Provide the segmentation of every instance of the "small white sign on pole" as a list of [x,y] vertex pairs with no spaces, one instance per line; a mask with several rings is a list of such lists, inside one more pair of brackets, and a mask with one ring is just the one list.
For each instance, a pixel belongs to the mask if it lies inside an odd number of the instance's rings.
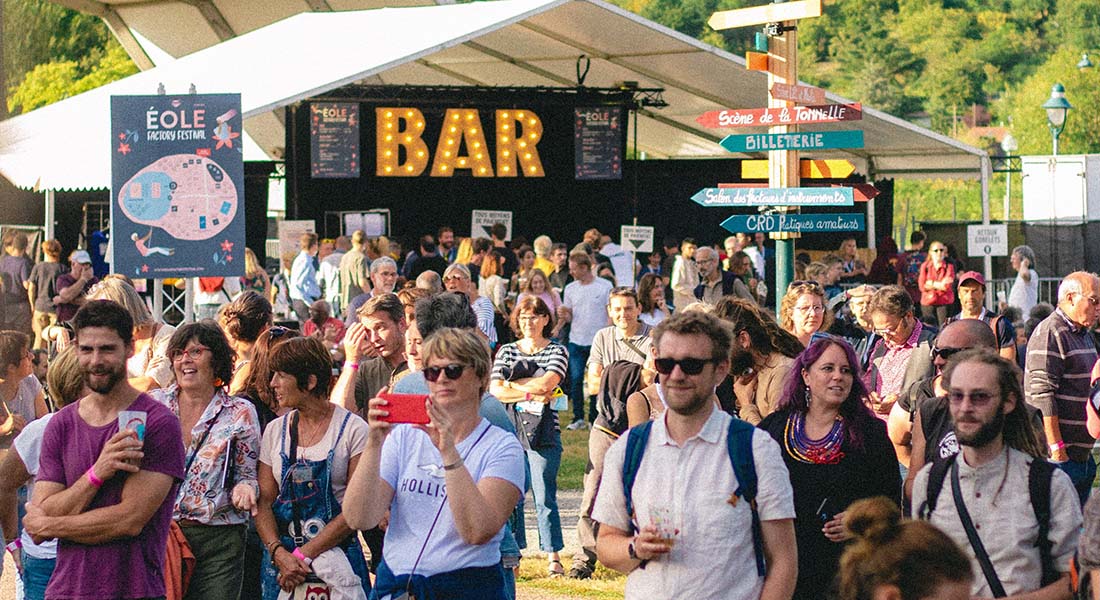
[[512,225],[513,215],[512,211],[472,210],[471,233],[471,237],[476,238],[480,237],[491,238],[491,227],[497,223],[501,223],[505,225],[506,229],[506,234],[505,241],[510,241],[512,237]]
[[968,257],[976,257],[1008,256],[1008,243],[1007,226],[1003,224],[995,224],[993,225],[971,225],[967,226],[968,240]]
[[620,243],[623,248],[632,253],[653,253],[654,231],[653,227],[647,226],[633,226],[621,225]]

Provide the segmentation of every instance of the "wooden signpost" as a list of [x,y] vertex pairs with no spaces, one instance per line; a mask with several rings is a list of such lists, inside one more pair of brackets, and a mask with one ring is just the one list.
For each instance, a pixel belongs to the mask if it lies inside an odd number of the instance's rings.
[[705,127],[712,128],[752,127],[782,125],[829,123],[862,120],[862,107],[860,103],[854,103],[786,108],[727,109],[707,112],[696,118],[696,122]]
[[783,206],[851,206],[855,202],[852,188],[840,187],[759,188],[753,187],[718,187],[716,188],[704,188],[691,197],[693,201],[705,207]]
[[708,21],[708,25],[715,30],[720,30],[796,20],[804,18],[822,16],[822,0],[801,0],[789,2],[715,12]]

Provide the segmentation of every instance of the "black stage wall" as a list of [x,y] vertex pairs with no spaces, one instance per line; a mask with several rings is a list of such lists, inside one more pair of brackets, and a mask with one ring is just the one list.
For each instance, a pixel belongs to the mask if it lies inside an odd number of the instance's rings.
[[[540,234],[575,243],[586,228],[595,227],[617,239],[620,227],[637,217],[639,225],[654,225],[657,244],[667,235],[678,237],[692,236],[705,243],[718,242],[729,234],[718,225],[731,214],[755,212],[751,209],[702,208],[690,199],[701,188],[739,181],[740,160],[625,160],[620,180],[575,180],[574,108],[619,102],[624,107],[626,96],[613,99],[554,93],[510,93],[492,90],[476,90],[457,96],[411,97],[394,88],[392,98],[362,98],[345,89],[310,102],[358,102],[360,119],[360,177],[345,179],[312,179],[309,101],[287,109],[288,218],[313,219],[322,232],[325,212],[382,209],[391,210],[391,236],[407,242],[442,225],[452,226],[460,237],[469,235],[472,209],[514,211],[513,235],[531,239]],[[468,169],[451,177],[430,177],[431,163],[419,177],[376,177],[375,108],[380,107],[414,107],[423,112],[427,124],[422,137],[434,154],[446,108],[477,107],[489,146],[493,146],[493,110],[527,108],[539,114],[544,131],[537,147],[546,177],[472,177]],[[888,234],[892,226],[892,182],[886,181],[876,202],[878,238]],[[839,243],[835,234],[807,234],[798,246],[813,249],[835,248]],[[815,212],[866,212],[865,204],[857,203],[854,207],[811,209]],[[623,137],[623,156],[631,142]]]

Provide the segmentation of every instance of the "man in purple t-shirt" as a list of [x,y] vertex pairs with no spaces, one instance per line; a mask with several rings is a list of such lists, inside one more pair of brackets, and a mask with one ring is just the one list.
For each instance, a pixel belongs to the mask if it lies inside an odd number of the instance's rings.
[[70,272],[58,275],[54,285],[55,294],[52,299],[57,315],[57,322],[66,323],[71,320],[84,301],[84,293],[99,280],[94,276],[91,262],[91,258],[87,251],[77,250],[70,255]]
[[179,421],[170,410],[128,384],[126,362],[133,353],[132,316],[121,306],[108,300],[86,302],[73,319],[78,359],[90,394],[59,411],[45,429],[33,501],[28,506],[24,526],[34,539],[60,538],[56,566],[45,595],[47,599],[132,599],[165,597],[164,568],[166,541],[178,485],[183,475],[184,452]]

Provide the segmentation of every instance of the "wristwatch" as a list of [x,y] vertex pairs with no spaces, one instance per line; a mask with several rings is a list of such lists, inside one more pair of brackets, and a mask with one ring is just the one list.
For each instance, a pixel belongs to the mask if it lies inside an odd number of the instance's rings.
[[630,559],[635,560],[641,560],[639,556],[638,556],[636,552],[635,545],[636,537],[630,541],[628,545],[628,555]]

